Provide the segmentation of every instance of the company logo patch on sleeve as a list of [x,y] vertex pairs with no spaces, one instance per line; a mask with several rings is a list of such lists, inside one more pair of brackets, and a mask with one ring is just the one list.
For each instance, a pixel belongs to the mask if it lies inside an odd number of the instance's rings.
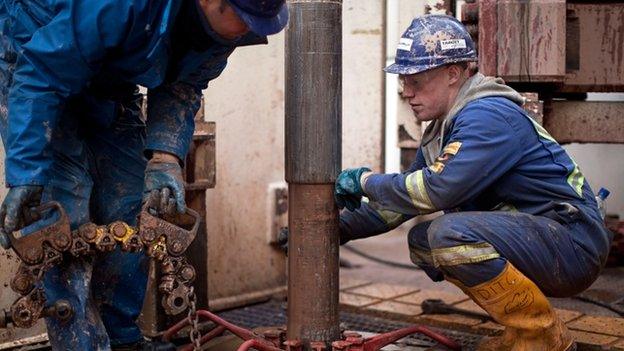
[[452,156],[456,155],[461,147],[462,143],[460,142],[451,142],[444,148],[441,155],[437,157],[435,162],[429,167],[434,173],[440,174],[444,170],[445,166],[451,158]]
[[409,51],[411,51],[411,48],[413,43],[413,39],[407,38],[400,38],[399,43],[397,47],[398,50]]
[[465,39],[448,39],[444,40],[440,40],[440,42],[441,50],[446,51],[444,50],[459,49],[464,49],[467,47]]

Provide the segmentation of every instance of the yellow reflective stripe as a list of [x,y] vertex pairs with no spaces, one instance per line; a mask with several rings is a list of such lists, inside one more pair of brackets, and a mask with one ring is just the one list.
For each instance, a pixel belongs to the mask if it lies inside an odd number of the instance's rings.
[[445,164],[441,162],[437,161],[432,165],[428,167],[433,171],[433,172],[438,174],[441,173],[445,166]]
[[452,156],[456,155],[461,147],[462,143],[457,141],[456,142],[452,142],[445,146],[440,156],[436,158],[436,161],[428,167],[435,173],[440,174],[444,169],[446,164]]
[[488,243],[479,243],[477,244],[471,244],[445,248],[433,249],[431,252],[434,264],[435,267],[444,266],[450,266],[480,262],[500,257],[499,253],[495,249],[495,248]]
[[376,211],[387,226],[394,228],[400,224],[404,216],[400,213],[385,209],[383,209],[376,201],[371,201],[367,198],[363,198],[362,202],[363,201],[367,203],[371,208]]
[[400,223],[403,217],[403,215],[399,213],[388,210],[377,210],[377,212],[381,217],[383,220],[389,227],[393,227]]
[[447,145],[443,150],[442,154],[445,154],[456,155],[461,147],[462,143],[457,141],[456,142],[452,142]]
[[[582,197],[582,188],[584,181],[584,177],[581,172],[577,164],[570,158],[573,163],[575,167],[572,172],[568,175],[567,180],[568,183],[573,189],[579,197]],[[538,134],[543,138],[549,140],[558,144],[554,138],[540,125],[531,118],[529,118]]]
[[541,136],[543,138],[551,141],[557,143],[555,139],[540,125],[534,120],[533,119],[529,117],[528,119],[531,121],[535,129],[539,136]]
[[437,210],[433,205],[430,199],[426,189],[424,179],[424,175],[422,170],[419,170],[410,174],[406,177],[405,184],[409,195],[415,207],[420,210],[425,211],[433,211]]
[[413,247],[409,247],[410,254],[410,258],[413,263],[417,265],[425,264],[428,265],[433,266],[433,259],[430,251],[421,250]]
[[568,175],[567,180],[568,184],[573,188],[579,197],[582,197],[582,188],[584,181],[584,177],[579,168],[577,164],[573,161],[575,167],[572,172]]

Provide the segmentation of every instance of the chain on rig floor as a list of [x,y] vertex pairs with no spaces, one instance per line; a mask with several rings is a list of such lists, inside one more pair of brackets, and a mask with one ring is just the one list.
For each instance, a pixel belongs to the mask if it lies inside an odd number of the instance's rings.
[[[219,316],[235,324],[248,329],[286,325],[286,302],[270,301],[263,303],[234,309],[218,313]],[[341,329],[353,330],[364,333],[382,333],[410,326],[408,323],[370,316],[362,313],[346,312],[340,312]],[[423,335],[417,334],[403,339],[393,345],[382,349],[387,351],[394,350],[417,351],[424,350],[446,350],[446,348],[437,345],[434,341]],[[472,351],[481,337],[478,335],[437,328],[431,328],[440,332],[456,341],[462,345],[462,350]],[[50,350],[49,344],[45,341],[10,349],[15,350],[41,351]]]

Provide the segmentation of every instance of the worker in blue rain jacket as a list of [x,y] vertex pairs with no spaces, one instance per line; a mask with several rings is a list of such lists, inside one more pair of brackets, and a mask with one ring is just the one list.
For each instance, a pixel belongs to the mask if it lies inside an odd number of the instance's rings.
[[[500,79],[485,76],[470,69],[477,59],[474,43],[464,27],[454,17],[430,15],[416,18],[402,36],[397,48],[395,63],[384,69],[389,73],[398,74],[403,88],[402,95],[411,106],[415,117],[420,121],[432,121],[425,131],[416,159],[407,171],[397,174],[375,174],[366,168],[346,169],[337,178],[335,193],[339,207],[347,207],[340,217],[341,243],[390,231],[409,218],[438,211],[446,213],[434,220],[418,224],[409,231],[409,247],[412,261],[419,266],[435,281],[448,280],[459,287],[506,329],[500,337],[488,339],[481,343],[479,350],[560,351],[575,348],[573,338],[546,298],[570,296],[583,291],[596,279],[605,262],[612,237],[603,225],[593,193],[578,167],[558,143],[522,110],[522,97]],[[363,196],[369,200],[360,203]]]
[[[104,225],[120,219],[134,225],[144,196],[151,198],[154,211],[169,213],[185,211],[184,188],[181,167],[192,138],[195,115],[199,108],[203,89],[225,69],[228,57],[238,46],[266,43],[266,36],[281,31],[287,23],[288,13],[284,0],[104,0],[92,1],[70,0],[1,0],[0,5],[0,130],[6,153],[6,184],[9,189],[0,210],[0,228],[8,234],[30,223],[28,208],[49,200],[59,201],[68,213],[73,229],[88,221]],[[44,286],[48,302],[64,299],[71,303],[75,313],[67,324],[47,318],[47,328],[53,350],[79,350],[140,349],[143,338],[135,322],[142,305],[146,282],[146,256],[140,253],[123,253],[118,250],[88,259],[67,260],[44,275]],[[148,88],[147,119],[141,113],[141,98],[137,85]]]

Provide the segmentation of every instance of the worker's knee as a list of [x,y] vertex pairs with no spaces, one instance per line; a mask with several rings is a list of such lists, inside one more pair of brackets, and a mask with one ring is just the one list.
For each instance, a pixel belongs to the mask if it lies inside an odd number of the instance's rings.
[[423,222],[418,224],[411,228],[408,234],[408,244],[410,248],[415,248],[423,250],[430,250],[428,240],[428,236],[427,232],[430,225],[431,225],[431,221],[426,221],[428,222]]
[[437,218],[432,222],[427,231],[427,238],[430,249],[445,248],[461,245],[468,243],[474,243],[475,239],[469,234],[469,227],[461,214],[447,214]]
[[427,235],[427,231],[432,221],[426,221],[428,222],[419,223],[411,229],[408,235],[408,242],[410,253],[410,258],[413,263],[418,266],[434,281],[440,281],[444,279],[443,273],[439,269],[435,268],[432,258]]

